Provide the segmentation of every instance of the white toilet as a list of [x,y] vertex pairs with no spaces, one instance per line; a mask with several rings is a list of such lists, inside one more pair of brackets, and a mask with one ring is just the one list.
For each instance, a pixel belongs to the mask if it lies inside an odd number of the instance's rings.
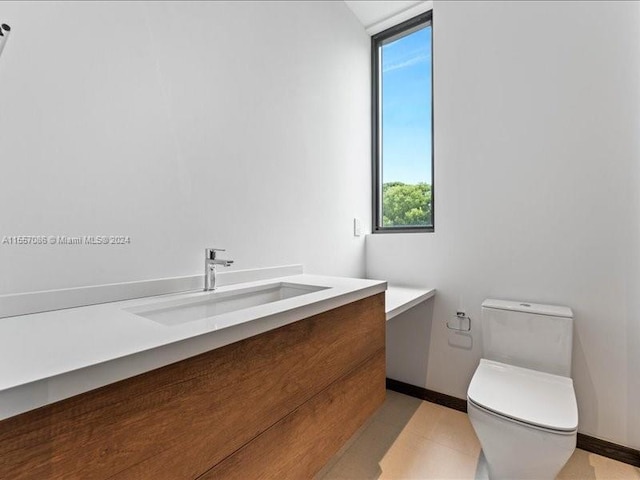
[[575,450],[578,421],[578,412],[571,374],[571,363],[573,328],[573,313],[568,307],[553,306],[487,299],[482,304],[483,357],[471,381],[467,395],[468,414],[482,447],[490,480],[550,480],[555,478]]

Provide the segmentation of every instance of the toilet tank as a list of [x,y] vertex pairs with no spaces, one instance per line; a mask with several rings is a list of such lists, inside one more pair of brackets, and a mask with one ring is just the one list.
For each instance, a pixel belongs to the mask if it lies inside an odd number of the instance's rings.
[[483,358],[508,364],[568,377],[571,377],[571,368],[573,329],[573,313],[569,307],[490,299],[486,299],[482,305],[482,342]]

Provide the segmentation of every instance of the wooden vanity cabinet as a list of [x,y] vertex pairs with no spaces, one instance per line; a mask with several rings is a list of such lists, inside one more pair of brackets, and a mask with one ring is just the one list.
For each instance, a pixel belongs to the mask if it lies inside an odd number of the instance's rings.
[[143,479],[162,480],[235,478],[245,480],[256,478],[297,479],[311,478],[385,400],[385,321],[384,292],[170,365],[0,421],[0,479],[14,480],[23,479],[45,480],[56,479]]

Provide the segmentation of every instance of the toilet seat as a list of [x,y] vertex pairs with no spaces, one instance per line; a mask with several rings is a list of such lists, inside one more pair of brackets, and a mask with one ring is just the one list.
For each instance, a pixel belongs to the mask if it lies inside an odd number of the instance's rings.
[[485,359],[481,359],[468,390],[468,400],[476,406],[494,415],[529,426],[557,433],[572,434],[578,429],[578,415],[575,394],[571,378],[550,374]]
[[485,412],[486,414],[499,419],[513,423],[515,425],[519,425],[524,427],[528,429],[535,430],[552,434],[557,435],[575,436],[577,429],[573,431],[569,431],[555,430],[545,428],[534,425],[530,423],[526,423],[504,415],[497,413],[479,405],[467,398],[468,406],[468,410],[473,407],[480,411]]

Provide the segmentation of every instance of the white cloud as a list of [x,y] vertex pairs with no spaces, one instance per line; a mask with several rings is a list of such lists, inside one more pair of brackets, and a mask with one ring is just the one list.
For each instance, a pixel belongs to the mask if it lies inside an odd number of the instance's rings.
[[383,73],[403,68],[425,62],[430,59],[430,54],[421,54],[423,55],[418,55],[407,60],[389,65],[383,67]]

